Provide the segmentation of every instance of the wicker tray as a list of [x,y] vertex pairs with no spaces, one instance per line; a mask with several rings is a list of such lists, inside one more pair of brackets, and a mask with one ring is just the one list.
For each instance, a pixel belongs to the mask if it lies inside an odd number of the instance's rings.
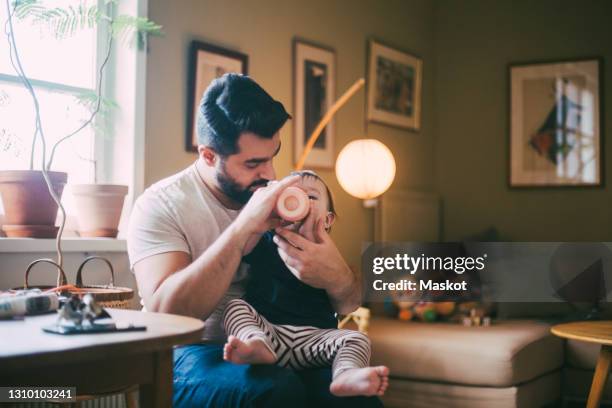
[[[38,288],[44,291],[59,291],[79,295],[91,294],[98,303],[103,307],[127,309],[131,300],[134,296],[134,292],[131,288],[114,286],[114,270],[112,264],[105,258],[97,256],[92,256],[85,259],[80,265],[77,272],[76,281],[76,285],[69,285],[63,268],[54,261],[46,258],[36,260],[29,264],[26,270],[25,275],[24,287],[12,289],[15,291],[18,290]],[[86,264],[94,260],[101,260],[107,265],[110,272],[110,283],[107,285],[84,285],[82,278],[83,270]],[[58,268],[58,277],[56,286],[30,286],[28,282],[31,269],[39,263],[49,263]]]

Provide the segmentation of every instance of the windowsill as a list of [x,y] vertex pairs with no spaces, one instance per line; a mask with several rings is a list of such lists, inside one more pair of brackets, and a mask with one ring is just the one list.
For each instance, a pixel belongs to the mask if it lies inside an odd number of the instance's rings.
[[[68,238],[62,238],[62,250],[64,253],[85,252],[127,252],[127,245],[125,239],[106,238],[85,238],[72,237]],[[55,239],[25,238],[10,238],[0,237],[0,253],[26,253],[47,252],[54,253],[56,250]]]

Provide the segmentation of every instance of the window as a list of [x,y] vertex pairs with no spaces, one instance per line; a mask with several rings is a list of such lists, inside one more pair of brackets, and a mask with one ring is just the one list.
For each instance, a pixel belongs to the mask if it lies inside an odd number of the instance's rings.
[[[33,23],[33,16],[22,20],[13,15],[13,27],[22,65],[33,86],[40,105],[41,121],[47,145],[47,159],[52,144],[77,128],[89,117],[90,112],[84,96],[96,91],[97,33],[96,27],[79,29],[72,35],[58,40],[47,26]],[[28,169],[30,165],[30,151],[35,128],[35,114],[33,100],[11,65],[7,37],[3,35],[0,57],[0,169]],[[94,167],[92,161],[95,157],[93,127],[88,127],[58,147],[51,169],[69,173],[69,183],[89,183],[94,181]],[[79,6],[80,0],[47,0],[40,3],[46,7],[56,7]],[[34,169],[41,169],[42,152],[41,143],[37,142],[34,159]],[[0,9],[0,21],[7,22],[7,10],[4,0]]]
[[[144,95],[146,54],[135,47],[130,47],[119,41],[115,41],[111,58],[104,71],[103,93],[107,99],[116,102],[116,106],[103,109],[95,126],[88,126],[76,135],[62,143],[56,150],[51,170],[68,172],[68,184],[89,183],[98,182],[127,184],[130,188],[120,228],[125,222],[133,197],[143,190],[144,146]],[[80,27],[72,34],[58,39],[47,25],[33,22],[33,17],[21,19],[14,16],[12,21],[22,66],[34,89],[40,105],[41,120],[47,146],[47,160],[53,143],[81,126],[91,116],[91,107],[98,81],[99,67],[107,53],[108,29],[103,23],[92,28]],[[32,140],[35,129],[35,114],[33,101],[11,64],[7,37],[3,31],[0,37],[0,147],[0,170],[15,169],[29,169]],[[46,8],[88,7],[95,5],[105,8],[106,0],[38,0]],[[136,16],[146,16],[147,1],[139,0],[134,2],[120,2],[115,5],[115,13]],[[74,213],[70,189],[66,188],[62,200],[68,214]],[[37,142],[34,159],[34,169],[41,169],[42,146]],[[0,0],[0,23],[3,29],[8,17],[5,0]],[[69,217],[67,229],[73,228]],[[3,211],[0,204],[0,216]]]

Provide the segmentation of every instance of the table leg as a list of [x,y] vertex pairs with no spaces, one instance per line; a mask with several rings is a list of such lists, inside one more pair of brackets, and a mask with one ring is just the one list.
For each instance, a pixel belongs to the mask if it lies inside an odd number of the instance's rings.
[[140,395],[139,400],[141,407],[164,408],[172,406],[173,370],[173,351],[171,349],[154,353],[152,355],[154,371],[153,376],[153,382],[146,384],[140,385]]
[[597,362],[596,368],[587,403],[587,408],[595,408],[599,407],[605,385],[608,377],[612,359],[612,346],[602,345]]

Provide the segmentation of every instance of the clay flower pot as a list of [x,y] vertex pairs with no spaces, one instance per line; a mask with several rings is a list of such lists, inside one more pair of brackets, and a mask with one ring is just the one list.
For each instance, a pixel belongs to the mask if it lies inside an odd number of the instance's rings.
[[75,199],[75,203],[79,228],[79,235],[83,237],[116,237],[118,232],[118,227],[123,207],[125,197],[128,192],[128,186],[122,185],[84,184],[70,186]]
[[[0,172],[0,193],[5,214],[2,229],[8,237],[55,238],[58,229],[55,225],[58,207],[51,197],[41,171],[27,170],[9,170]],[[61,198],[68,175],[63,172],[48,172],[54,191]]]

